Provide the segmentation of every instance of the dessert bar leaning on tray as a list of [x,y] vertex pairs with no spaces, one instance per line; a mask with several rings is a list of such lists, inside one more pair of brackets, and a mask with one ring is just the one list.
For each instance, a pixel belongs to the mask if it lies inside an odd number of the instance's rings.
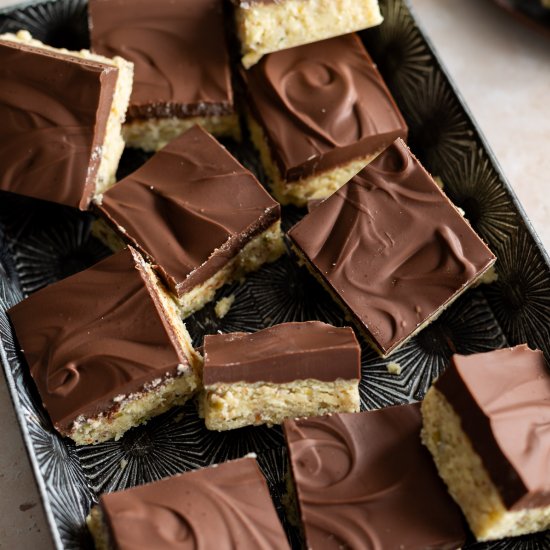
[[86,210],[93,197],[99,195],[115,182],[115,175],[124,146],[121,131],[132,86],[133,65],[119,57],[111,59],[93,54],[85,50],[74,52],[49,47],[34,39],[25,30],[15,34],[0,35],[0,163],[2,170],[0,189]]
[[8,314],[42,401],[57,431],[80,444],[91,444],[121,437],[127,430],[176,405],[182,404],[197,391],[199,384],[200,357],[193,351],[188,333],[171,298],[164,291],[152,270],[134,250],[129,248],[119,252],[88,269],[38,291],[9,310]]

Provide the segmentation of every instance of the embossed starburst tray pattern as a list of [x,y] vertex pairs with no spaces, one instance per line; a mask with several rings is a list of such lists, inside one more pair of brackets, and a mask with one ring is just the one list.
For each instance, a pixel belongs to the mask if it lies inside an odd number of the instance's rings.
[[[443,180],[446,191],[497,255],[498,282],[469,291],[436,321],[390,358],[402,366],[400,375],[388,373],[387,364],[365,345],[362,359],[361,408],[371,409],[422,399],[433,378],[445,368],[452,353],[472,353],[524,342],[549,352],[550,310],[550,261],[464,104],[404,0],[381,0],[384,24],[361,35],[394,95],[410,127],[410,147],[432,173]],[[222,433],[207,432],[191,404],[172,411],[126,434],[120,441],[78,448],[55,432],[42,408],[4,311],[29,294],[50,283],[93,264],[110,252],[90,235],[91,215],[2,193],[0,205],[0,356],[56,547],[67,550],[93,547],[83,520],[100,493],[125,488],[181,472],[256,452],[293,546],[299,548],[298,536],[285,521],[281,500],[285,490],[286,453],[280,428],[257,427]],[[197,346],[205,334],[220,331],[252,331],[284,321],[318,319],[338,325],[346,324],[341,312],[312,277],[287,256],[249,276],[245,282],[221,289],[218,297],[235,294],[235,303],[223,320],[217,319],[210,304],[188,321],[188,327]],[[29,29],[36,37],[52,45],[76,49],[88,46],[85,0],[58,0],[27,5],[0,14],[0,32]],[[468,549],[549,549],[550,533],[485,544],[469,543]],[[264,179],[250,145],[226,143],[237,157]],[[118,175],[132,171],[147,158],[147,154],[126,150]],[[284,222],[286,230],[304,214],[295,208],[285,208]]]

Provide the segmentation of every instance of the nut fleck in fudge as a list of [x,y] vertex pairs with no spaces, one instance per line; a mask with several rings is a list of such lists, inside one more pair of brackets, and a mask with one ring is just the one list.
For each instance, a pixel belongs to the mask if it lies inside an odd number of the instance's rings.
[[317,321],[284,323],[253,333],[239,333],[207,335],[204,339],[203,391],[200,398],[200,409],[208,429],[222,431],[249,425],[280,424],[286,419],[338,412],[357,412],[360,406],[358,387],[360,376],[360,347],[351,328],[339,328]]
[[450,365],[429,390],[422,405],[423,424],[422,439],[432,454],[440,475],[446,483],[451,494],[462,509],[477,540],[490,540],[550,529],[550,373],[542,352],[530,350],[525,344],[515,347],[467,356],[453,355]]
[[387,356],[433,320],[455,299],[470,286],[479,281],[495,261],[495,257],[412,154],[402,140],[397,140],[388,149],[337,192],[317,206],[288,232],[295,252],[356,323],[367,339],[382,356]]
[[350,179],[398,137],[407,138],[407,126],[382,78],[358,37],[351,34],[270,54],[248,71],[241,71],[248,90],[248,123],[252,141],[259,153],[274,195],[282,204],[291,203],[304,207],[308,200],[327,197]]
[[250,456],[214,466],[181,474],[148,484],[101,496],[98,505],[93,508],[87,519],[88,526],[93,536],[97,550],[134,550],[141,548],[164,550],[204,550],[208,549],[227,550],[289,549],[287,539],[270,496],[266,482],[255,459]]
[[2,171],[0,190],[21,194],[86,210],[93,196],[99,195],[115,182],[115,174],[124,146],[121,131],[132,86],[133,65],[119,57],[109,59],[86,51],[74,52],[49,47],[34,39],[25,30],[14,34],[0,34],[0,164]]
[[285,250],[280,227],[280,206],[268,194],[253,175],[236,160],[211,136],[197,125],[158,152],[145,164],[106,193],[99,208],[106,221],[95,225],[94,233],[115,249],[120,246],[120,237],[138,248],[156,267],[178,303],[183,317],[187,317],[213,299],[217,289],[229,282],[240,278],[246,273],[260,268],[264,263],[276,260]]
[[424,549],[458,549],[465,541],[465,529],[460,510],[448,494],[427,451],[420,441],[421,417],[418,403],[353,414],[340,413],[329,416],[297,420],[287,420],[284,424],[284,432],[289,453],[290,476],[288,480],[290,494],[294,499],[305,537],[305,547],[313,549],[365,549],[370,548],[411,550]]
[[79,444],[91,444],[119,438],[129,429],[167,410],[174,405],[182,404],[195,393],[199,385],[200,358],[192,348],[189,336],[173,301],[164,291],[152,270],[133,249],[125,249],[86,270],[39,291],[7,311],[43,403],[56,429]]
[[158,150],[182,133],[198,123],[217,136],[240,137],[240,128],[237,115],[234,109],[229,59],[223,21],[222,0],[89,0],[89,18],[92,50],[105,55],[119,55],[133,62],[135,67],[135,81],[128,112],[128,119],[123,129],[125,139],[128,145],[150,151]]
[[241,44],[242,62],[246,69],[253,65],[265,54],[350,33],[380,24],[383,20],[377,0],[232,0],[235,7],[236,31]]

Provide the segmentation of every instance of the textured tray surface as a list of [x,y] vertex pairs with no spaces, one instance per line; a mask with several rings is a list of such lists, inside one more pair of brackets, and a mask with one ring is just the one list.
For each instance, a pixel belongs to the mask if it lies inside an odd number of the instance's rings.
[[[365,32],[363,38],[394,94],[411,129],[410,146],[433,174],[442,177],[447,192],[498,256],[499,281],[489,287],[471,290],[439,319],[389,359],[402,365],[401,375],[388,374],[387,361],[365,348],[363,355],[362,408],[369,409],[420,399],[453,352],[470,353],[525,342],[548,353],[550,309],[550,267],[547,259],[506,182],[499,173],[476,128],[403,1],[389,0],[381,2],[386,21],[380,28]],[[283,493],[286,457],[280,428],[248,428],[221,434],[207,432],[191,406],[170,412],[127,434],[121,441],[77,449],[53,432],[15,346],[4,310],[29,293],[94,263],[109,252],[89,235],[91,215],[4,194],[0,203],[0,332],[5,349],[4,366],[29,453],[33,462],[55,543],[61,548],[87,548],[91,543],[83,523],[90,506],[101,492],[126,487],[256,451],[281,514],[280,497]],[[341,326],[345,321],[337,307],[310,276],[287,257],[249,277],[246,283],[221,289],[219,297],[235,293],[236,301],[223,321],[216,318],[210,305],[193,317],[188,324],[196,344],[204,334],[217,331],[254,330],[285,321],[319,319]],[[85,1],[62,0],[31,6],[0,17],[0,32],[25,28],[47,43],[77,49],[88,45]],[[549,548],[550,534],[541,534],[514,540],[470,546],[476,548]],[[263,177],[250,147],[226,143],[243,162]],[[144,153],[127,150],[119,174],[128,173],[148,158]],[[297,209],[284,210],[286,229],[302,216]],[[288,530],[296,545],[296,534]]]

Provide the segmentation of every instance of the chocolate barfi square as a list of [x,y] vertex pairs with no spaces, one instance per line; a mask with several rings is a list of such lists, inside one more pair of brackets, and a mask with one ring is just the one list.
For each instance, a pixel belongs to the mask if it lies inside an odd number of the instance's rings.
[[253,175],[247,170],[222,146],[200,127],[196,126],[166,146],[135,172],[124,179],[105,194],[99,209],[106,222],[97,224],[93,232],[113,248],[120,246],[120,240],[113,236],[113,232],[140,250],[158,270],[180,307],[182,316],[186,317],[214,298],[216,290],[225,284],[242,277],[246,273],[260,268],[264,263],[276,260],[285,250],[280,227],[280,206],[268,194]]
[[292,203],[303,207],[309,199],[326,198],[344,184],[398,137],[407,138],[407,126],[382,78],[358,37],[351,34],[270,54],[248,71],[242,71],[248,89],[249,103],[248,123],[253,143],[259,153],[274,195],[283,204]]
[[238,548],[243,550],[272,549],[290,549],[270,496],[267,484],[254,458],[246,457],[241,459],[185,473],[137,487],[102,495],[97,506],[93,508],[87,519],[88,526],[94,538],[97,550],[133,550],[137,548],[160,549],[222,549]]
[[529,349],[525,344],[516,347],[466,356],[454,355],[449,366],[429,390],[422,405],[423,424],[422,439],[432,454],[440,475],[446,483],[452,496],[461,507],[477,540],[491,540],[550,529],[550,372],[542,352]]
[[91,444],[119,438],[129,429],[178,404],[182,404],[195,393],[199,385],[200,358],[193,349],[186,329],[171,298],[166,294],[152,270],[134,249],[125,249],[86,270],[38,291],[8,311],[16,336],[42,400],[56,430],[80,444]]
[[339,328],[317,321],[284,323],[253,333],[238,333],[207,335],[204,339],[203,391],[200,398],[200,410],[208,429],[222,431],[249,425],[280,424],[286,419],[319,415],[337,412],[358,412],[360,404],[358,386],[360,378],[361,350],[352,328]]
[[94,196],[99,195],[115,182],[115,174],[124,146],[121,131],[132,86],[132,64],[118,57],[112,59],[92,54],[85,50],[74,52],[52,48],[32,38],[27,31],[0,35],[0,156],[2,171],[0,178],[0,190],[7,191],[62,204],[85,210]]
[[465,529],[460,510],[448,494],[427,451],[420,442],[421,416],[418,403],[353,414],[342,414],[298,420],[289,420],[284,423],[284,432],[289,453],[290,475],[290,488],[294,496],[305,537],[304,547],[315,549],[367,548],[402,549],[457,549],[465,540]]
[[248,68],[257,62],[265,54],[350,33],[380,24],[383,20],[377,0],[234,0],[237,35],[240,39],[243,65]]
[[135,81],[128,112],[128,119],[123,129],[127,145],[150,151],[158,150],[195,124],[199,124],[215,135],[240,137],[240,129],[237,115],[234,108],[229,59],[224,28],[221,0],[97,0],[89,0],[89,20],[92,50],[107,56],[119,55],[133,62],[135,67]]
[[330,292],[335,299],[354,320],[365,337],[382,356],[387,356],[432,321],[454,300],[471,285],[479,281],[495,261],[495,257],[410,151],[402,140],[397,140],[388,149],[337,192],[320,204],[289,231],[294,250],[299,257]]

